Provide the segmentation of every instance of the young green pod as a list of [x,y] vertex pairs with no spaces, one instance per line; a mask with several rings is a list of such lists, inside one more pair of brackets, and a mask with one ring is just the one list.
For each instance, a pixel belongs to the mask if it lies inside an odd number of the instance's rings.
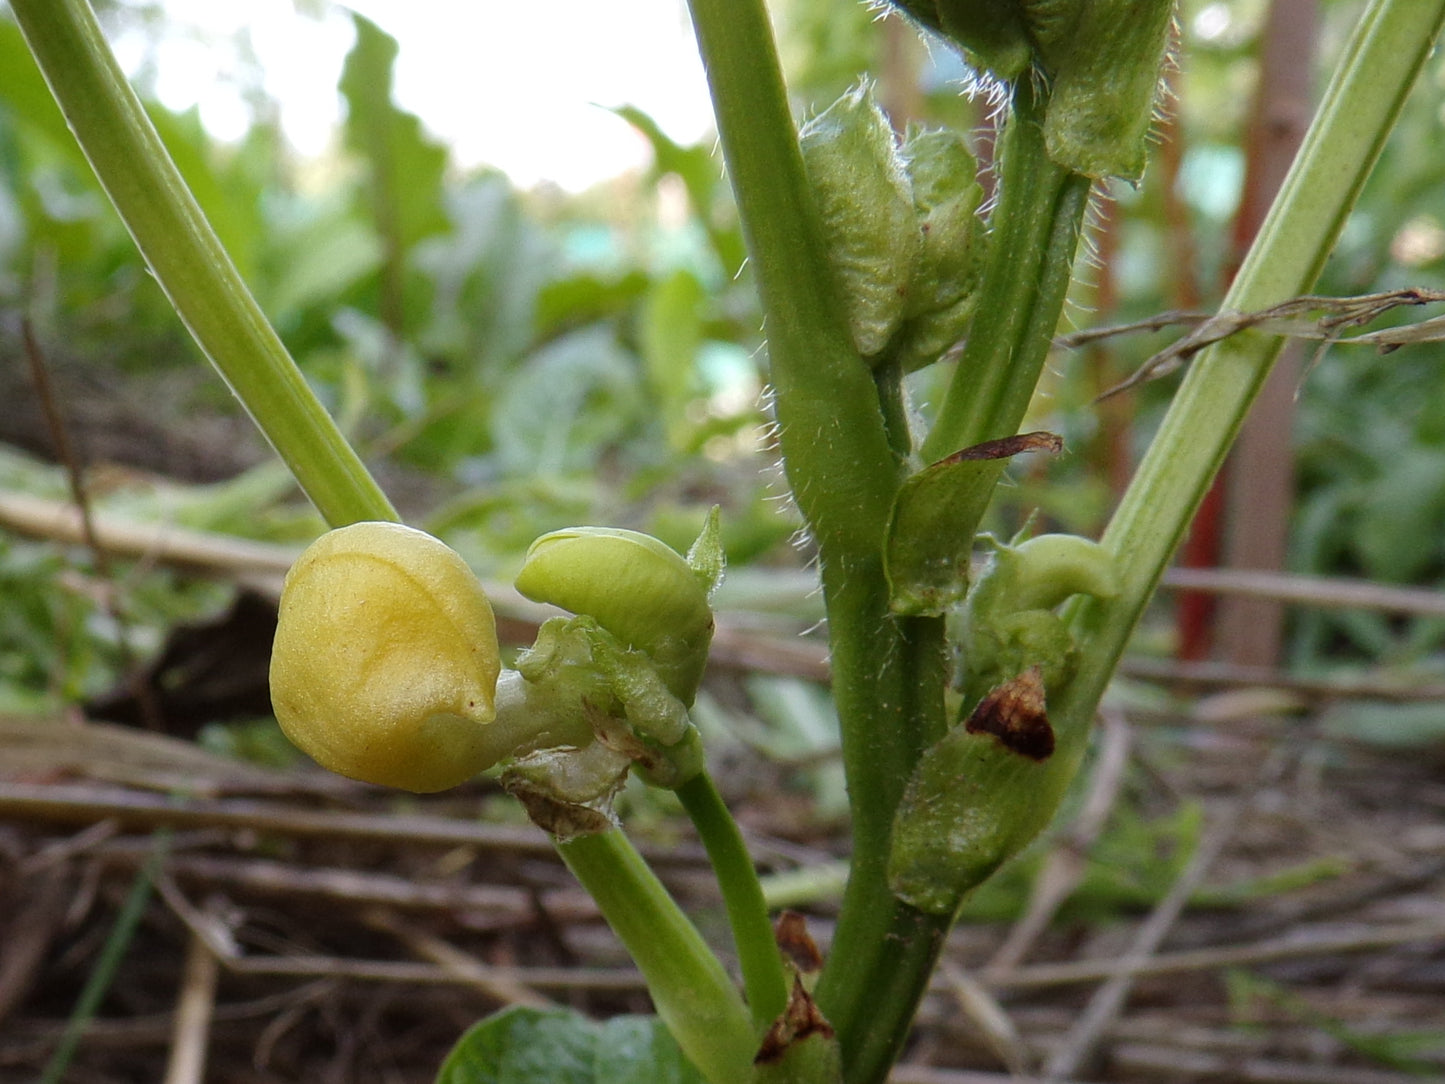
[[941,915],[954,914],[964,896],[1015,855],[1050,821],[1076,766],[1071,758],[1055,756],[1055,735],[1047,716],[1043,678],[1032,668],[1015,675],[990,692],[965,720],[924,752],[908,782],[894,818],[888,865],[889,888],[901,899],[920,910]]
[[552,532],[532,542],[515,582],[518,591],[533,601],[549,603],[576,614],[589,616],[623,645],[643,652],[651,659],[668,690],[685,704],[691,704],[704,668],[713,629],[713,616],[705,583],[682,556],[652,536],[622,528],[580,527]]
[[431,535],[396,523],[363,522],[326,533],[303,553],[285,578],[270,670],[271,698],[278,722],[291,741],[326,768],[352,778],[417,792],[431,792],[456,786],[508,753],[490,732],[500,663],[493,613],[479,582],[460,556]]

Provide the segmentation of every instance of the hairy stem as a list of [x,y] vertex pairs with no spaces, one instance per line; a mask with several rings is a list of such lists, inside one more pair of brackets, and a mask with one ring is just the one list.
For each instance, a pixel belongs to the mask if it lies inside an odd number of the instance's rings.
[[834,696],[842,728],[843,753],[851,804],[853,850],[849,876],[833,941],[816,993],[819,1006],[836,1028],[843,1055],[845,1080],[852,1084],[883,1080],[900,1051],[952,919],[920,912],[896,899],[888,886],[887,865],[893,818],[907,782],[923,750],[942,735],[947,725],[942,695],[948,679],[948,658],[942,618],[899,618],[888,611],[888,591],[879,568],[841,564],[823,569],[828,601]]
[[779,437],[793,494],[816,539],[825,563],[839,556],[877,553],[900,479],[900,469],[891,451],[871,372],[852,344],[823,242],[821,228],[788,107],[769,22],[761,0],[689,0],[693,21],[708,77],[723,151],[765,312],[765,326]]
[[1014,87],[1011,110],[1000,146],[999,202],[991,218],[990,249],[965,347],[938,415],[922,447],[925,460],[932,461],[982,441],[1015,434],[1027,409],[1042,371],[1070,282],[1092,181],[1053,162],[1046,153],[1042,124],[1046,102],[1026,77]]

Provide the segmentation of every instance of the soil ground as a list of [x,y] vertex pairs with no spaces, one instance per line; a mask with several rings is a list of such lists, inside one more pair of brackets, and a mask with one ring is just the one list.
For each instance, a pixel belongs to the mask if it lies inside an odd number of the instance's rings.
[[[34,1081],[67,1035],[86,987],[115,955],[113,978],[78,1038],[66,1082],[429,1082],[451,1044],[476,1019],[507,1004],[559,1003],[597,1015],[648,1011],[648,998],[623,952],[546,843],[486,782],[433,799],[405,799],[299,768],[264,769],[136,729],[59,719],[3,722],[0,767],[0,1083]],[[1171,699],[1135,682],[1168,708],[1114,710],[1104,720],[1073,817],[970,907],[952,937],[895,1082],[969,1084],[1023,1080],[1357,1084],[1445,1079],[1445,747],[1382,749],[1329,737],[1321,708],[1280,714],[1275,692],[1206,689]],[[783,764],[731,742],[713,759],[759,863],[826,951],[847,827],[816,805],[816,762]],[[628,820],[641,847],[714,944],[726,945],[716,892],[686,823],[646,797],[629,799]],[[722,674],[715,696],[745,696],[738,677]],[[128,939],[113,935],[128,908],[136,923]]]

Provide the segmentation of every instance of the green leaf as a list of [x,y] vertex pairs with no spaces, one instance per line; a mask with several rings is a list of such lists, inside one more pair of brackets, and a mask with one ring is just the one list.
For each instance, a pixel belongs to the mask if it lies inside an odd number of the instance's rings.
[[601,1024],[569,1010],[547,1010],[519,1007],[493,1014],[467,1031],[450,1053],[437,1076],[435,1084],[703,1084],[704,1079],[683,1054],[658,1018],[647,1016],[619,1016]]
[[367,165],[371,210],[396,275],[408,250],[421,238],[447,230],[448,220],[443,201],[443,180],[448,158],[446,148],[426,136],[418,117],[395,106],[392,96],[392,68],[399,50],[396,41],[369,20],[353,14],[357,39],[345,62],[339,87],[349,106],[344,129],[346,146],[361,156]]
[[655,283],[647,295],[641,316],[640,348],[651,386],[667,429],[669,443],[675,450],[685,451],[691,443],[692,426],[685,409],[697,390],[698,380],[695,361],[703,340],[702,311],[706,296],[703,286],[690,271],[679,270]]
[[279,263],[264,301],[279,326],[312,307],[331,307],[359,281],[376,272],[385,257],[376,234],[370,225],[332,207],[328,207],[284,237],[279,229],[272,232],[281,251]]
[[610,329],[596,324],[555,340],[533,354],[496,389],[491,404],[490,428],[503,471],[547,476],[591,469],[606,448],[621,443],[643,423],[645,402],[637,383],[635,359],[619,345]]
[[598,1025],[569,1010],[543,1010],[521,1007],[495,1013],[467,1031],[450,1053],[438,1073],[435,1084],[533,1084],[544,1081],[548,1084],[596,1084],[595,1065]]
[[418,244],[411,254],[409,268],[427,278],[431,295],[420,339],[426,352],[451,358],[460,371],[483,383],[496,378],[498,368],[523,353],[539,334],[544,339],[587,320],[587,313],[547,312],[540,295],[561,260],[558,241],[528,216],[506,176],[490,171],[468,180],[450,192],[445,203],[451,228]]
[[1391,583],[1417,582],[1439,562],[1442,552],[1440,522],[1445,510],[1445,451],[1426,447],[1412,447],[1399,452],[1365,490],[1354,532],[1354,547],[1369,577]]
[[5,71],[5,78],[0,81],[0,116],[7,125],[20,124],[42,135],[57,153],[61,154],[80,175],[93,184],[89,166],[79,145],[71,135],[64,118],[49,90],[17,26],[8,20],[0,20],[0,70]]
[[594,1078],[595,1084],[703,1084],[704,1078],[686,1058],[671,1035],[656,1017],[629,1015],[616,1017],[601,1025],[598,1035]]
[[680,145],[665,134],[650,115],[635,107],[624,106],[614,110],[615,114],[630,124],[650,142],[654,156],[654,178],[672,174],[681,179],[696,213],[707,233],[711,246],[726,274],[732,275],[742,265],[746,254],[735,218],[720,215],[718,193],[722,179],[715,160],[713,148],[708,144]]

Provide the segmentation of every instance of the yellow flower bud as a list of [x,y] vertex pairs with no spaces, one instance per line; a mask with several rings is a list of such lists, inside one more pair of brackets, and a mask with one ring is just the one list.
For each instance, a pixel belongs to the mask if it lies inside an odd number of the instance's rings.
[[302,554],[285,579],[270,671],[271,696],[276,717],[290,740],[326,768],[352,778],[420,793],[454,787],[507,754],[490,731],[500,663],[493,613],[479,582],[459,555],[429,534],[391,522],[363,522],[326,533]]

